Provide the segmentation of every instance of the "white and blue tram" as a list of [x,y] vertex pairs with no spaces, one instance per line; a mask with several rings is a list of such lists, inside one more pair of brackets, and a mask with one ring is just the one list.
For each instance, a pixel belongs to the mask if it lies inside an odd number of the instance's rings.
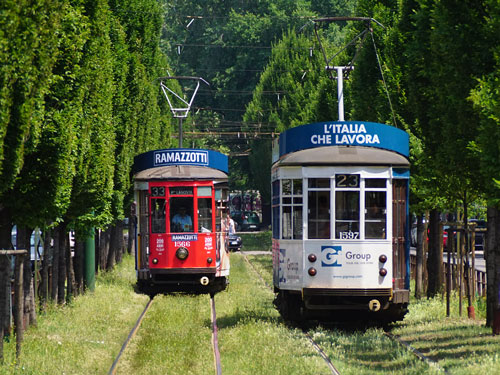
[[280,134],[278,142],[273,149],[272,182],[273,274],[274,289],[276,294],[275,304],[284,318],[289,320],[316,319],[340,320],[356,316],[390,321],[401,319],[406,312],[409,300],[410,269],[409,264],[409,138],[406,132],[391,126],[369,122],[339,121],[308,124],[290,129]]

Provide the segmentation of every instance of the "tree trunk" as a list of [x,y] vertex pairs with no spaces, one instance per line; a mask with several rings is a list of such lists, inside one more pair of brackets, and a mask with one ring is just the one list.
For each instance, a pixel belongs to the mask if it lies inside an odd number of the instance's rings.
[[14,321],[16,337],[16,357],[19,358],[21,351],[21,343],[23,339],[24,328],[23,315],[24,308],[23,305],[23,280],[24,256],[17,254],[15,262],[15,291],[14,298],[15,296],[14,311],[15,309],[14,317]]
[[[11,313],[12,309],[11,302],[11,290],[12,260],[11,256],[0,256],[0,341],[3,341],[4,336],[10,335],[11,329]],[[12,222],[9,210],[5,209],[0,206],[0,249],[5,249],[9,250],[13,249],[11,240]]]
[[484,256],[486,261],[487,281],[487,320],[486,325],[493,327],[493,334],[500,334],[498,320],[500,316],[500,303],[498,294],[500,290],[499,284],[500,282],[500,210],[496,207],[488,207],[487,212],[487,228],[486,245]]
[[59,263],[60,241],[60,227],[55,227],[53,231],[53,240],[54,244],[52,254],[52,272],[51,287],[51,291],[50,295],[52,301],[56,301],[58,296],[58,290],[59,268]]
[[427,294],[428,298],[435,296],[443,291],[444,274],[443,259],[442,235],[440,233],[440,216],[437,210],[433,209],[430,213],[429,222],[429,251],[427,263],[428,273],[428,287]]
[[31,261],[31,250],[30,241],[32,229],[17,225],[17,249],[23,250],[23,249],[27,250],[27,255],[23,256],[24,261],[23,284],[23,299],[24,297],[23,306],[24,306],[23,315],[24,324],[26,327],[30,325],[36,325],[36,311],[34,297],[34,292],[32,272]]
[[58,285],[57,302],[61,305],[65,303],[66,293],[66,288],[65,290],[66,282],[66,250],[68,246],[67,239],[66,229],[66,225],[63,221],[62,223],[58,225],[59,231],[59,247],[58,278]]
[[67,287],[66,302],[70,302],[74,295],[75,285],[75,275],[73,267],[73,263],[72,250],[70,242],[70,235],[68,232],[65,236],[66,254],[66,271]]
[[101,255],[101,260],[100,267],[103,271],[108,269],[107,267],[110,249],[110,228],[108,227],[105,231],[101,231],[99,244]]
[[6,256],[0,256],[0,365],[4,364],[3,363],[3,346],[4,336],[9,335],[10,333],[10,321],[11,307],[10,303],[11,287],[11,264],[10,257],[5,255]]
[[74,264],[75,286],[75,295],[79,295],[83,293],[84,288],[83,273],[84,251],[84,244],[79,236],[75,234],[74,255]]
[[416,256],[415,289],[415,296],[418,300],[423,296],[424,290],[424,248],[425,250],[424,241],[426,240],[425,231],[426,226],[424,222],[425,215],[424,214],[417,216],[417,233]]
[[115,259],[117,264],[121,263],[125,249],[125,245],[123,233],[124,225],[122,220],[120,220],[116,222],[112,232],[114,237],[112,241],[116,247],[115,252],[116,256]]
[[107,246],[108,250],[106,265],[106,270],[110,270],[114,267],[116,260],[118,250],[117,246],[116,235],[116,226],[114,225],[107,228],[106,233],[106,237],[108,240]]
[[42,261],[41,278],[40,298],[42,305],[42,307],[44,310],[49,297],[49,270],[51,261],[53,254],[53,250],[51,246],[51,230],[46,228],[43,232],[43,245],[44,253]]
[[131,254],[135,254],[135,240],[136,232],[135,234],[136,226],[136,218],[133,214],[129,217],[128,232],[128,239],[127,250],[129,255]]

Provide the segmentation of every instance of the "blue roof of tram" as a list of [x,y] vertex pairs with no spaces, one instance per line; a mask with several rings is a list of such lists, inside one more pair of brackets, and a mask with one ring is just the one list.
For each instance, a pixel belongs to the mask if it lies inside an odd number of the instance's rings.
[[409,136],[405,131],[388,125],[378,123],[357,121],[332,121],[308,124],[289,129],[279,135],[279,155],[273,155],[273,162],[287,154],[302,150],[328,146],[361,146],[382,149],[395,152],[407,158],[409,155]]
[[133,173],[136,174],[144,170],[168,166],[184,165],[191,166],[212,168],[228,174],[228,156],[213,150],[180,148],[175,149],[170,149],[154,150],[138,155],[134,158]]

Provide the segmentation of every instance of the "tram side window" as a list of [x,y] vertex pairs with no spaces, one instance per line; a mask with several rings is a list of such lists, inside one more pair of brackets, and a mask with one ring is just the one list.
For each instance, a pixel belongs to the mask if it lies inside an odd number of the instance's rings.
[[366,191],[365,194],[365,238],[370,239],[386,239],[386,191]]
[[[330,191],[315,191],[309,190],[308,195],[308,239],[330,239]],[[329,187],[329,182],[327,186],[322,183],[318,184],[314,182],[311,185],[311,180],[325,180],[323,179],[309,179],[309,187],[320,185],[321,187]]]
[[180,232],[193,232],[193,197],[175,197],[170,199],[170,231],[175,233]]
[[212,231],[212,198],[198,198],[198,231],[203,233],[207,233]]
[[165,202],[165,198],[151,198],[151,229],[152,233],[165,233],[166,229],[166,219]]
[[336,191],[335,198],[336,202],[335,223],[335,239],[359,239],[360,206],[359,191]]
[[282,239],[302,239],[302,179],[284,179],[282,182],[282,194],[283,192],[282,201],[283,210],[282,223]]
[[273,232],[272,234],[273,238],[278,239],[279,237],[280,210],[280,180],[276,180],[272,182],[272,222],[273,220],[272,228]]

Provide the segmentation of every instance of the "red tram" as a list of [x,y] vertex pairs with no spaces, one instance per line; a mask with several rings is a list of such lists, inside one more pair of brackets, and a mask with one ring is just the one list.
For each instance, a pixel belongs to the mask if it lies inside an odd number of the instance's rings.
[[229,257],[227,245],[227,233],[225,225],[228,195],[228,159],[226,155],[210,150],[178,148],[151,151],[137,156],[134,161],[134,188],[137,218],[136,233],[136,261],[137,283],[140,290],[149,293],[181,291],[215,293],[225,289],[228,283],[229,269]]

